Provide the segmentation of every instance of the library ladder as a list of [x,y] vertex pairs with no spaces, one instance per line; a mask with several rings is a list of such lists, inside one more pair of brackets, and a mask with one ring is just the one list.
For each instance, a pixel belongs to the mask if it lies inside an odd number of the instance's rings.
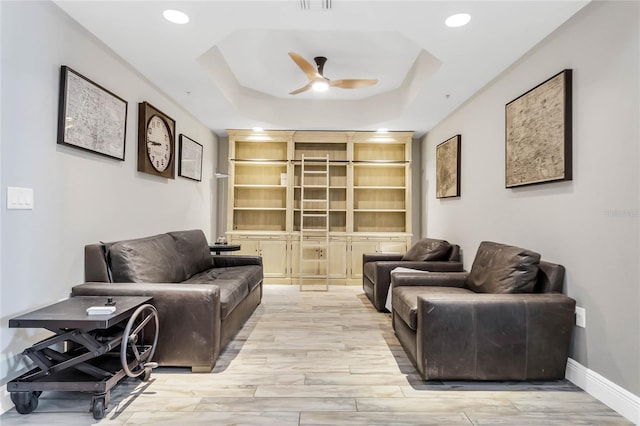
[[301,291],[327,291],[329,280],[329,173],[329,155],[322,157],[306,157],[302,153],[301,162],[300,215],[300,260],[299,283]]

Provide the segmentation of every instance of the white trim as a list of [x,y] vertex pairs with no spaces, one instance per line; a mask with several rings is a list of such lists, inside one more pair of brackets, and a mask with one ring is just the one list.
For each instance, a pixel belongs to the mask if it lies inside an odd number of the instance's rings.
[[569,358],[567,363],[566,374],[567,379],[629,420],[635,424],[640,426],[640,398],[597,373],[585,367],[573,359]]

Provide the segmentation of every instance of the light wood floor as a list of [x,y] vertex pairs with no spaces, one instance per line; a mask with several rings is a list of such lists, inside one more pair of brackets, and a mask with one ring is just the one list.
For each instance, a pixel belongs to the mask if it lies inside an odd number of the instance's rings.
[[[469,382],[427,383],[420,381],[393,333],[389,315],[376,312],[358,287],[331,287],[329,292],[299,292],[296,286],[265,286],[263,302],[243,329],[223,352],[212,374],[192,374],[186,369],[158,368],[148,383],[129,378],[113,390],[111,404],[101,424],[134,425],[224,425],[468,425],[618,425],[631,424],[601,403],[567,381],[539,383],[479,383]],[[81,393],[50,393],[42,394],[37,410],[30,415],[19,415],[13,409],[0,417],[1,425],[86,425],[95,423],[88,410],[90,395]]]

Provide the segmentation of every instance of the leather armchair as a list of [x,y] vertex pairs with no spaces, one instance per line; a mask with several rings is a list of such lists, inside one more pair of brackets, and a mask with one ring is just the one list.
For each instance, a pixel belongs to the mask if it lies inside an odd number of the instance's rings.
[[575,315],[575,300],[561,294],[564,278],[564,266],[542,261],[537,253],[511,246],[488,242],[482,242],[470,272],[444,273],[400,272],[392,274],[393,327],[397,337],[421,376],[425,380],[552,380],[564,378]]
[[419,240],[406,254],[382,253],[363,253],[363,291],[376,309],[381,312],[388,311],[385,307],[391,281],[391,271],[398,267],[427,271],[463,271],[463,265],[460,261],[460,247],[442,240],[430,239]]

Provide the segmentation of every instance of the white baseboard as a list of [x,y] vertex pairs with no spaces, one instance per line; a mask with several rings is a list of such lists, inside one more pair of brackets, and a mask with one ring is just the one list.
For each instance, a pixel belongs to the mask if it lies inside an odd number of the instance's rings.
[[640,426],[640,398],[595,372],[585,367],[573,359],[569,358],[567,363],[566,374],[567,379],[635,424]]

